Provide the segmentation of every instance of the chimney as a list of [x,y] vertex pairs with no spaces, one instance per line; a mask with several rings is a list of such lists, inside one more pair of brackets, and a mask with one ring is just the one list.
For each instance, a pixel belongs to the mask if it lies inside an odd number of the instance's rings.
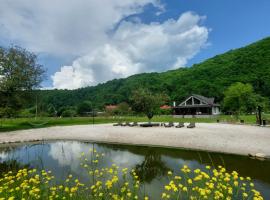
[[173,107],[177,106],[176,105],[176,102],[174,100],[173,102]]

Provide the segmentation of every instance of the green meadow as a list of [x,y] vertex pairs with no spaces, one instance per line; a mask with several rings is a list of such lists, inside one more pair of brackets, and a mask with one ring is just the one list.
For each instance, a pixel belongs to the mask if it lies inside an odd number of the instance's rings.
[[[28,118],[2,118],[0,122],[0,132],[12,131],[17,130],[48,127],[55,126],[80,125],[95,124],[100,124],[122,122],[146,122],[148,121],[147,117],[139,116],[104,116],[100,117],[70,117],[62,118],[48,117]],[[174,118],[176,117],[165,115],[167,116],[153,116],[152,122],[185,122],[208,123],[216,123],[218,119],[220,123],[240,123],[240,120],[244,120],[244,124],[256,124],[256,115],[242,115],[237,118],[235,116],[225,115],[221,115],[216,117],[208,118]],[[264,119],[270,119],[270,115],[264,115]]]

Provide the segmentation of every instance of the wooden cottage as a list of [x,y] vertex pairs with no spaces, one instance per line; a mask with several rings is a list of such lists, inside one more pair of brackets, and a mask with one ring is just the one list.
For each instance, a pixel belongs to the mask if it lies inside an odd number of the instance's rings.
[[196,115],[201,116],[205,116],[216,115],[220,114],[220,105],[216,103],[215,104],[214,98],[209,98],[199,95],[193,94],[187,98],[177,106],[177,105],[173,107],[175,116],[176,115],[179,115],[183,116],[187,115],[192,116]]

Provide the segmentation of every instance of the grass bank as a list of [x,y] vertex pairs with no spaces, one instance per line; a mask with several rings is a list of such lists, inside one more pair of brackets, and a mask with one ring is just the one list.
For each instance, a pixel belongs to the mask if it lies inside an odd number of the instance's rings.
[[[114,123],[120,121],[125,121],[130,122],[134,121],[139,122],[145,122],[149,120],[145,117],[135,116],[126,116],[116,117],[111,116],[107,117],[95,117],[94,119],[91,117],[78,117],[66,118],[44,117],[40,117],[36,119],[32,118],[2,118],[0,122],[0,132],[4,132],[18,130],[36,128],[48,127],[55,126],[76,125],[93,124]],[[234,117],[227,115],[221,115],[216,117],[210,118],[175,118],[172,116],[154,116],[152,120],[154,122],[167,122],[171,121],[176,122],[190,122],[213,123],[218,121],[216,120],[220,120],[220,122],[235,123],[239,123],[239,119],[243,119],[245,123],[250,124],[255,124],[256,120],[255,115],[246,115],[240,116],[238,120]]]

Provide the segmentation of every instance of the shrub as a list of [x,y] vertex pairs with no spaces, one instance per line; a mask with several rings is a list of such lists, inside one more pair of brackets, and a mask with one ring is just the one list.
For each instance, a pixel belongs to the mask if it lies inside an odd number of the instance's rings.
[[74,117],[76,115],[76,111],[71,109],[68,109],[63,111],[61,116],[64,117]]

